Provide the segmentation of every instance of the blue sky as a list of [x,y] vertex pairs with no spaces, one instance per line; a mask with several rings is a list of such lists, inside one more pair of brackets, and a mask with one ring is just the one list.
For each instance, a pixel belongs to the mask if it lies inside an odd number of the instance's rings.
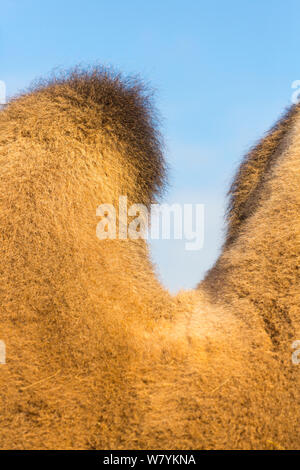
[[189,288],[197,284],[216,258],[222,242],[225,196],[235,169],[242,156],[273,123],[291,102],[292,82],[300,78],[300,64],[298,51],[300,42],[300,3],[295,0],[226,0],[211,1],[193,0],[153,0],[149,2],[133,0],[84,0],[43,0],[6,0],[1,3],[0,26],[0,79],[6,82],[8,95],[13,95],[30,84],[35,78],[46,75],[55,67],[67,68],[78,63],[86,64],[101,63],[114,66],[126,73],[138,73],[157,89],[157,104],[163,117],[163,130],[167,146],[166,156],[170,165],[170,187],[164,202],[205,203],[205,238],[203,250],[196,252],[184,251],[184,241],[152,241],[152,255],[163,283],[174,292],[181,288]]

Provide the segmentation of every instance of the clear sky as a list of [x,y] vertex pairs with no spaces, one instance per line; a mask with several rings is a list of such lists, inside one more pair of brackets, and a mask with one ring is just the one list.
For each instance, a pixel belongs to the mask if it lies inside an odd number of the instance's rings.
[[100,63],[113,66],[127,73],[138,73],[157,89],[157,104],[163,117],[163,130],[167,146],[166,156],[170,166],[170,187],[164,202],[205,203],[205,241],[202,251],[187,252],[182,241],[152,241],[152,255],[163,283],[173,291],[195,286],[216,258],[222,242],[225,196],[235,169],[242,156],[273,123],[291,102],[293,80],[300,79],[299,45],[300,41],[300,2],[296,0],[150,0],[105,0],[2,0],[0,4],[0,79],[6,82],[8,94],[12,95],[29,85],[34,78],[47,75],[55,67],[67,68],[73,65]]

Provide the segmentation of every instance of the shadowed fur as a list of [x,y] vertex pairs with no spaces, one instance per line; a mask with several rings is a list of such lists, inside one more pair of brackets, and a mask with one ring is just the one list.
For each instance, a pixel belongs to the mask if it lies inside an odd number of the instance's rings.
[[165,177],[162,143],[151,101],[137,80],[124,78],[99,67],[88,71],[77,70],[38,85],[29,92],[11,101],[0,114],[0,257],[1,340],[6,342],[7,364],[0,367],[1,390],[0,447],[4,449],[83,449],[298,448],[300,443],[297,434],[299,390],[296,367],[290,364],[290,344],[298,330],[298,261],[300,228],[296,216],[298,209],[300,122],[296,107],[245,160],[233,185],[227,243],[219,260],[199,289],[172,297],[158,283],[144,240],[99,240],[96,236],[96,208],[103,203],[118,204],[118,195],[127,195],[129,204],[138,203],[149,205],[160,194]]

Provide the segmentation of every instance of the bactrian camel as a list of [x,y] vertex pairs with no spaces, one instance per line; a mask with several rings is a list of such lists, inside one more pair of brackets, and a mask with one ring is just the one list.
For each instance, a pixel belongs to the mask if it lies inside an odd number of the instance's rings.
[[0,113],[0,337],[6,348],[6,364],[0,364],[0,449],[299,449],[300,366],[292,362],[293,344],[300,336],[300,109],[296,104],[245,157],[230,188],[226,239],[219,259],[196,289],[173,296],[160,285],[150,259],[147,241],[142,239],[98,239],[96,208],[103,203],[117,205],[119,195],[127,195],[128,204],[139,203],[148,206],[159,199],[165,180],[166,169],[158,118],[150,95],[140,82],[98,67],[86,71],[78,69],[43,82],[10,101]]

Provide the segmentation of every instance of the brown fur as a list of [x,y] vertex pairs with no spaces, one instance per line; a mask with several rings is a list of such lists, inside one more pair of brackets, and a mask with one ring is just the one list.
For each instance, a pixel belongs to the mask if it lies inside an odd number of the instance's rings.
[[300,227],[297,218],[300,131],[297,110],[284,122],[250,154],[233,186],[228,242],[218,262],[198,290],[172,297],[158,284],[144,240],[99,240],[96,236],[96,209],[101,202],[117,204],[119,195],[128,195],[129,204],[137,202],[149,205],[162,189],[165,171],[156,119],[150,100],[136,80],[127,80],[101,68],[86,72],[77,70],[39,86],[14,100],[0,114],[0,186],[1,266],[0,271],[1,339],[6,342],[7,364],[0,366],[1,396],[0,447],[19,449],[86,449],[289,448],[297,448],[300,443],[297,434],[298,409],[297,368],[290,365],[291,344],[299,326],[297,278]]
[[[298,188],[299,168],[299,107],[294,106],[287,113],[271,130],[267,136],[252,150],[240,167],[230,191],[230,205],[228,213],[228,225],[227,238],[222,254],[213,269],[209,272],[203,285],[214,299],[222,298],[222,302],[237,302],[241,314],[245,310],[245,317],[249,317],[248,309],[262,319],[266,330],[275,345],[280,346],[283,339],[289,341],[298,334],[299,314],[299,275],[298,271],[299,261],[299,213],[300,201]],[[240,305],[247,305],[246,309]]]

